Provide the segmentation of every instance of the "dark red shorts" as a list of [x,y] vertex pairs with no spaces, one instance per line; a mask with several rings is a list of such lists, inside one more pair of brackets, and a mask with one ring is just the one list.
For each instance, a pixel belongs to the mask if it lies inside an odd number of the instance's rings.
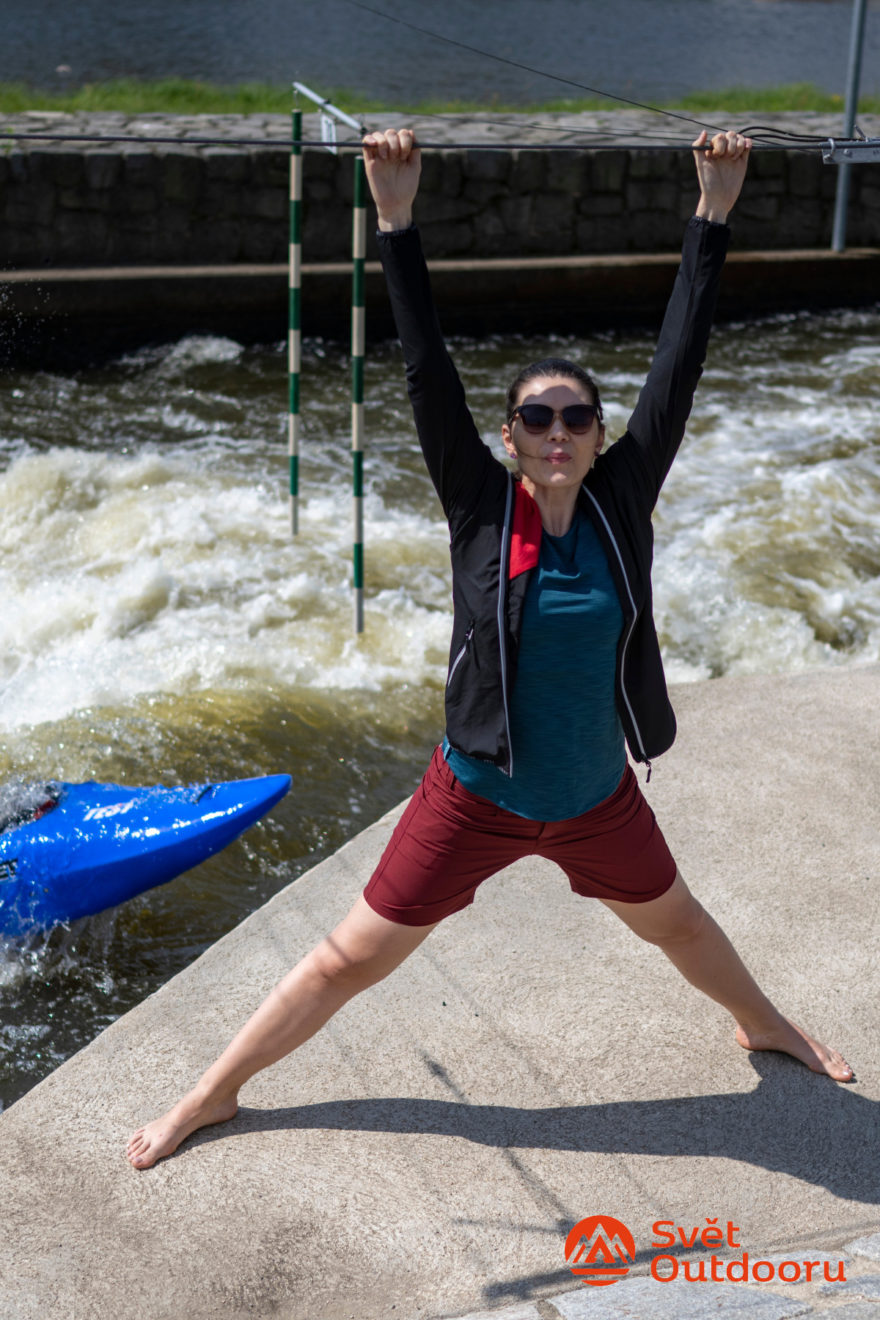
[[614,794],[585,814],[568,820],[546,823],[522,818],[470,792],[455,777],[438,746],[424,778],[399,821],[374,874],[364,890],[364,898],[377,914],[399,924],[416,926],[432,924],[470,904],[481,881],[526,856],[540,856],[556,862],[567,875],[572,890],[579,895],[636,903],[659,898],[673,883],[677,867],[629,764]]

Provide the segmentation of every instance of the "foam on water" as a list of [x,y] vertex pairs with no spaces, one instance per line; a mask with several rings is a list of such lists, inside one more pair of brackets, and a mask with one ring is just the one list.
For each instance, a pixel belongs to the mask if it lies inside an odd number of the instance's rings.
[[440,682],[448,638],[445,531],[414,512],[385,508],[377,497],[367,498],[368,552],[373,581],[396,581],[371,593],[368,637],[357,644],[351,634],[349,509],[343,492],[304,501],[301,536],[290,540],[285,503],[264,483],[244,483],[218,463],[212,468],[202,452],[124,456],[55,449],[14,459],[0,478],[0,592],[7,605],[0,616],[0,728],[8,730],[60,719],[85,706],[120,705],[147,693],[220,689],[265,683],[379,690],[402,682]]
[[19,824],[31,818],[39,809],[55,799],[50,784],[30,782],[17,778],[0,784],[0,834],[5,830],[14,828]]
[[[656,516],[658,544],[656,582],[658,621],[672,679],[752,671],[795,670],[821,664],[867,663],[880,659],[880,545],[876,533],[876,512],[880,498],[880,430],[876,402],[880,389],[880,351],[876,345],[877,314],[851,313],[824,318],[783,318],[769,327],[733,327],[716,334],[710,368],[702,384],[690,437],[677,461]],[[735,372],[724,365],[726,346],[737,363]]]
[[[0,729],[9,731],[63,719],[79,709],[124,705],[149,694],[242,690],[271,683],[293,689],[393,693],[396,687],[441,686],[450,630],[447,537],[419,457],[397,432],[406,426],[397,365],[373,387],[374,404],[384,427],[371,435],[366,471],[367,634],[352,638],[347,438],[334,412],[343,392],[334,353],[316,345],[311,358],[328,383],[308,405],[312,435],[299,538],[290,539],[280,454],[272,448],[284,420],[240,346],[226,338],[194,337],[169,348],[129,356],[110,379],[43,379],[26,395],[34,432],[53,409],[117,412],[74,446],[42,445],[6,429],[7,465],[0,478]],[[685,679],[730,672],[873,660],[880,656],[880,558],[873,529],[880,484],[876,399],[880,381],[877,315],[858,313],[828,318],[783,317],[763,328],[735,327],[717,333],[694,419],[657,514],[657,615],[671,678]],[[651,346],[607,339],[559,347],[589,362],[604,383],[611,432],[624,428]],[[504,341],[454,347],[479,418],[489,436],[497,430],[495,379]],[[521,342],[508,348],[512,366],[529,351]],[[152,426],[153,443],[130,442]]]

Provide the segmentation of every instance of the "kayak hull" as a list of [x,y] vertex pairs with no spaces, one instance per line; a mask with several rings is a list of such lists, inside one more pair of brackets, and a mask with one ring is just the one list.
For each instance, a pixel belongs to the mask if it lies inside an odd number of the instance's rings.
[[0,833],[0,934],[15,935],[98,912],[167,882],[218,852],[274,806],[288,791],[291,781],[287,774],[253,779],[179,787],[132,787],[96,783],[52,785],[60,794],[59,804],[42,817]]

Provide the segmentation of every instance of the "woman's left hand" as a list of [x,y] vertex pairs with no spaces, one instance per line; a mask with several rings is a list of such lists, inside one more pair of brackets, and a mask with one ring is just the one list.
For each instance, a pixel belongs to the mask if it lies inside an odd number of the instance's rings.
[[744,180],[753,143],[751,139],[735,131],[715,134],[710,143],[705,129],[693,145],[701,196],[696,212],[697,216],[721,223],[725,222],[739,195]]

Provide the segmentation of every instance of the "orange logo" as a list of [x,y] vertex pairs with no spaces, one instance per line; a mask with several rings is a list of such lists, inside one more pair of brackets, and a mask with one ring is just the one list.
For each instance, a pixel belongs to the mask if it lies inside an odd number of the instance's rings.
[[635,1257],[635,1241],[627,1226],[615,1218],[608,1216],[592,1216],[577,1222],[569,1233],[565,1245],[566,1264],[575,1275],[583,1277],[586,1283],[598,1286],[609,1285],[625,1277]]

